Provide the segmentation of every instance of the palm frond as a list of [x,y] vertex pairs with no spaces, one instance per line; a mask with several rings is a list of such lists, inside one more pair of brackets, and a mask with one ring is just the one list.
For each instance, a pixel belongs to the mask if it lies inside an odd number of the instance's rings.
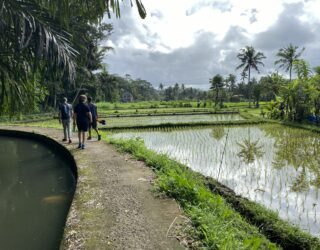
[[20,55],[26,58],[37,57],[37,63],[42,60],[46,60],[46,63],[51,64],[56,64],[69,72],[69,78],[73,81],[76,67],[74,60],[77,54],[77,53],[71,46],[69,41],[70,35],[66,32],[62,30],[56,20],[52,19],[46,11],[33,0],[26,0],[22,1],[14,0],[3,0],[3,18],[1,18],[5,31],[10,35],[10,39],[14,41],[15,46],[8,49],[17,57]]

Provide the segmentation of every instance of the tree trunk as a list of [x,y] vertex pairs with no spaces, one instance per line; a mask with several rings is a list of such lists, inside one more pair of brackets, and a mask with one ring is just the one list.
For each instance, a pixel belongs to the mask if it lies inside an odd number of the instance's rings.
[[56,90],[56,86],[54,86],[54,103],[53,104],[55,110],[56,108],[57,99]]
[[250,73],[250,68],[249,66],[248,73],[248,92],[249,104],[249,108],[251,108],[251,96],[250,81],[250,75],[251,71]]
[[5,91],[6,91],[5,88],[5,80],[3,76],[1,80],[2,86],[1,91],[0,106],[0,113],[1,115],[4,111],[4,105]]
[[215,101],[215,108],[218,104],[219,92],[218,88],[216,88],[216,92]]
[[290,66],[289,71],[290,82],[291,82],[292,76],[292,66]]

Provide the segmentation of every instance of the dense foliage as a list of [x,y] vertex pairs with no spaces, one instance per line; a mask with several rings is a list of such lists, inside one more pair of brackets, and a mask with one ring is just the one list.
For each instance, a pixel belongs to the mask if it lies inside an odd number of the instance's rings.
[[284,119],[292,121],[301,121],[307,118],[312,119],[318,124],[319,123],[320,107],[320,75],[318,71],[313,75],[311,73],[311,69],[307,62],[303,60],[295,60],[293,63],[293,69],[297,75],[297,79],[280,85],[279,97],[276,102],[270,105],[270,116],[273,118],[277,118]]
[[[0,0],[0,77],[0,113],[8,113],[12,115],[17,113],[33,111],[37,108],[39,103],[56,105],[57,93],[71,91],[74,82],[88,80],[91,71],[98,68],[104,48],[98,49],[98,40],[104,38],[105,34],[111,31],[111,26],[105,25],[98,25],[106,11],[110,16],[110,10],[116,13],[116,16],[120,16],[119,0],[51,0],[47,1],[39,0]],[[145,18],[145,11],[140,0],[135,0],[140,16]],[[48,95],[47,101],[43,102]]]

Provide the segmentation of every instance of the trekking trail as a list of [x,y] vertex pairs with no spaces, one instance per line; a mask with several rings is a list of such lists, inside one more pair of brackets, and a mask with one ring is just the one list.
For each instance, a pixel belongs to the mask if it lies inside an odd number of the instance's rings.
[[62,142],[63,130],[45,128],[12,126],[8,127],[2,126],[1,128],[27,131],[45,135],[64,145],[73,155],[76,161],[78,169],[78,181],[75,196],[70,209],[65,230],[64,239],[61,245],[61,249],[185,249],[180,244],[175,233],[177,227],[183,227],[183,221],[178,225],[179,218],[183,218],[175,200],[167,198],[157,198],[152,192],[152,184],[154,177],[153,171],[141,162],[134,160],[128,155],[119,153],[109,144],[102,140],[97,142],[96,137],[86,143],[86,150],[77,149],[78,143],[77,134],[73,134],[73,142],[69,144]]

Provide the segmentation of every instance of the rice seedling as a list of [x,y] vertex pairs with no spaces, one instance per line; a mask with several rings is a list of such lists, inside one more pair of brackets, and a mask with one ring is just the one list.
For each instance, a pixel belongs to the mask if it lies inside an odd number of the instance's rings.
[[[269,208],[279,212],[279,216],[295,225],[299,225],[303,230],[309,230],[314,235],[320,235],[320,227],[317,221],[320,221],[320,213],[314,212],[319,208],[315,204],[320,204],[319,190],[320,140],[318,135],[312,132],[300,129],[271,124],[255,126],[240,126],[224,127],[220,126],[189,129],[177,129],[173,127],[169,129],[128,130],[122,133],[121,131],[113,134],[113,138],[128,138],[141,137],[148,148],[156,152],[166,154],[171,158],[185,164],[193,170],[199,172],[205,176],[209,176],[218,179],[222,183],[233,189],[235,193],[256,201]],[[226,138],[226,129],[230,130],[227,140],[221,138]],[[306,214],[315,214],[312,218]]]

